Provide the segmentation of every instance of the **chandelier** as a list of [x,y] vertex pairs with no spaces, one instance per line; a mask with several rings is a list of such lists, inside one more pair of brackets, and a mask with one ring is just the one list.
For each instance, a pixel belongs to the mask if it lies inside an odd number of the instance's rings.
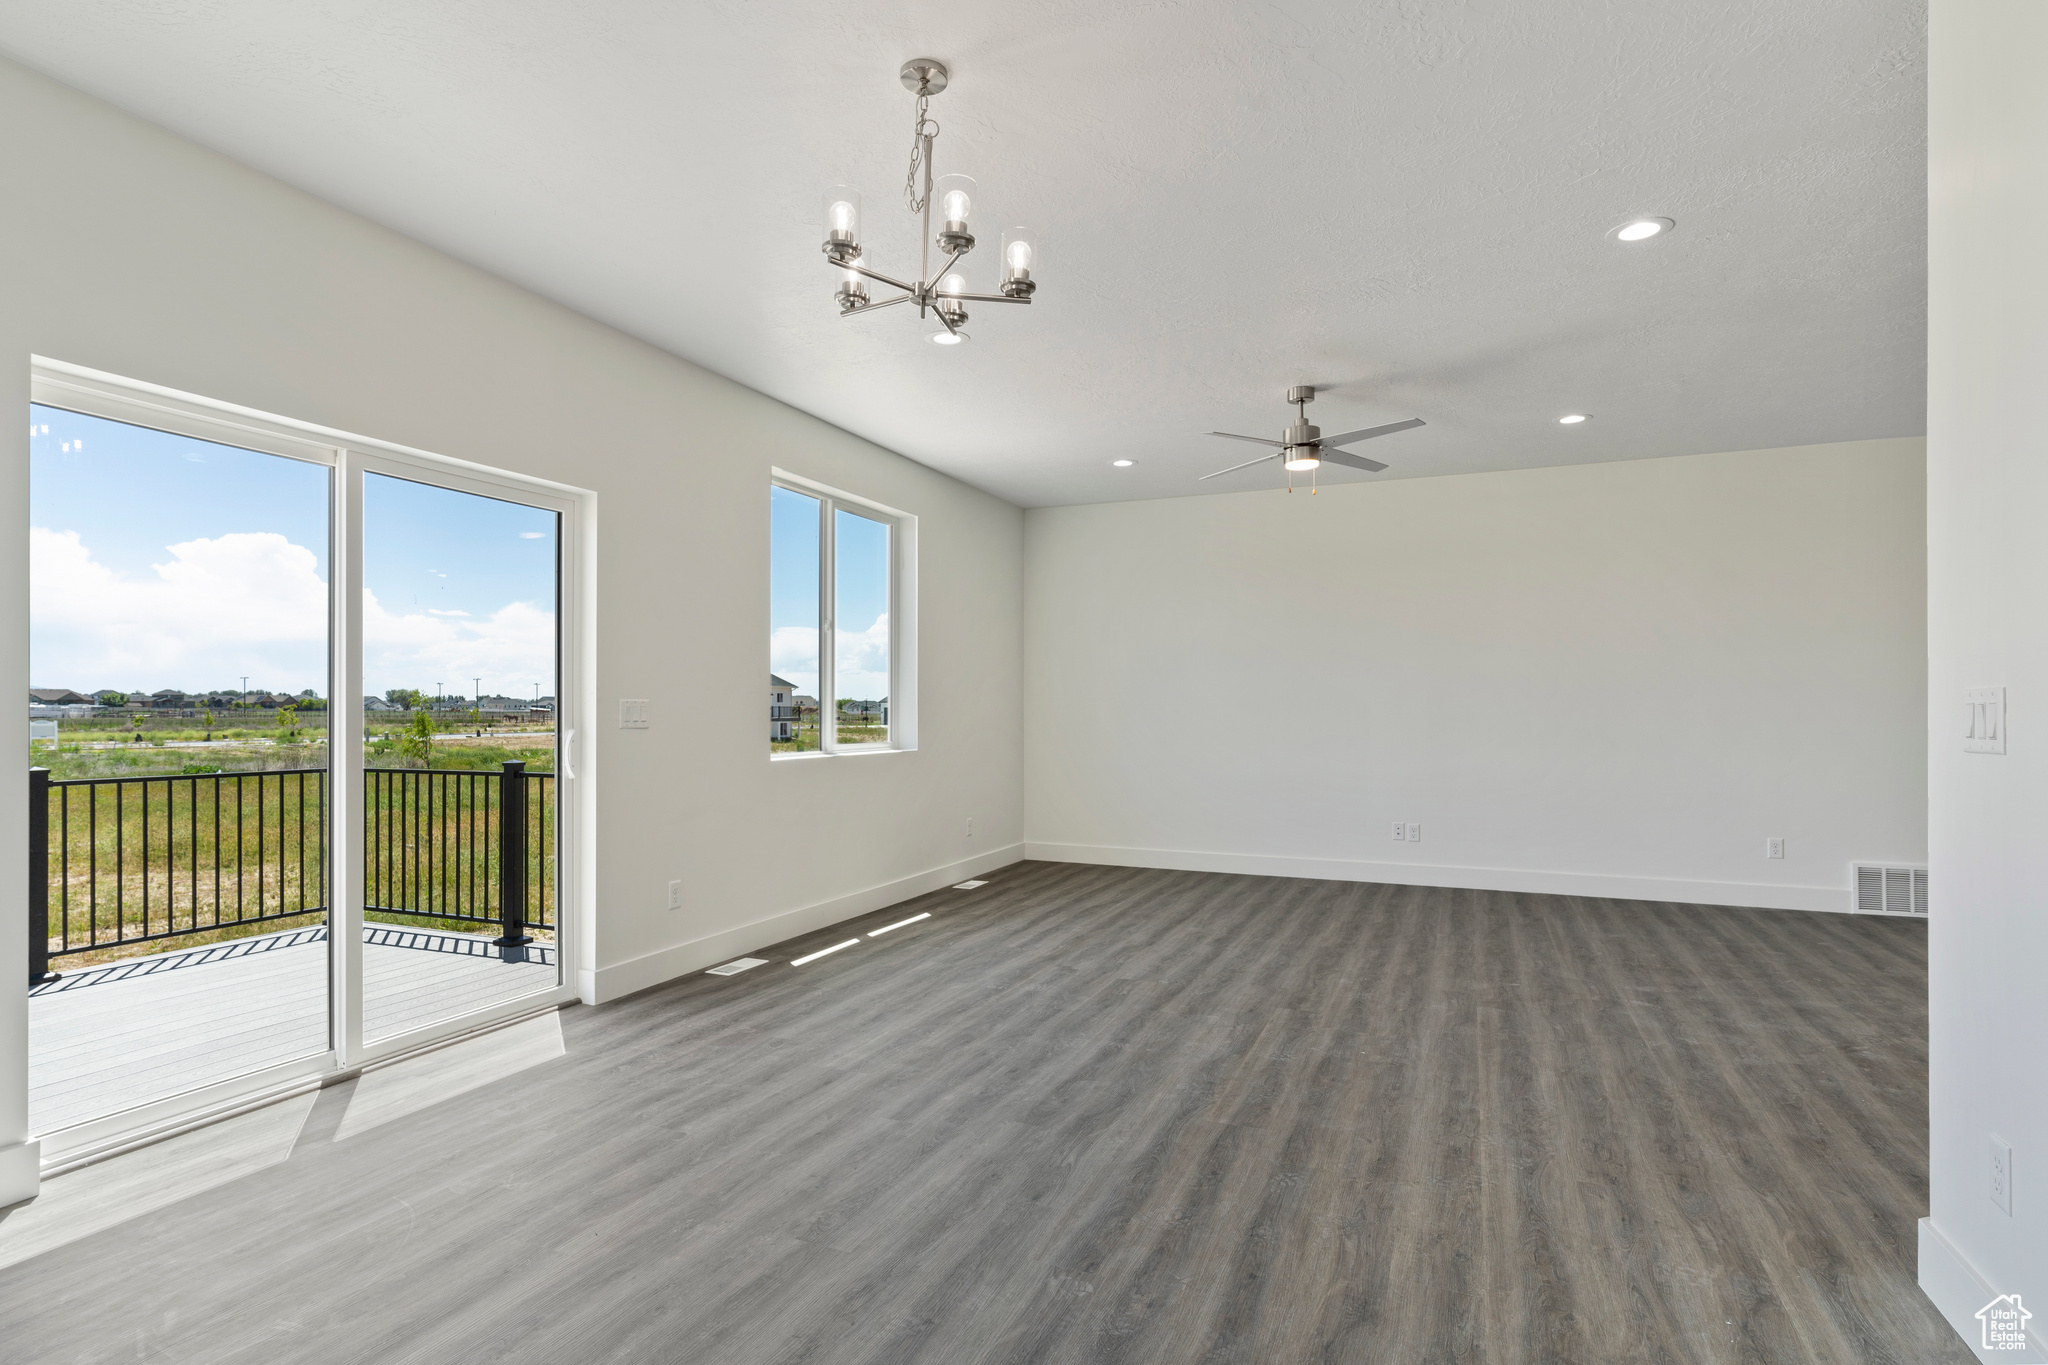
[[[827,235],[822,249],[831,267],[845,272],[835,296],[842,317],[903,303],[915,304],[920,318],[935,316],[943,328],[929,338],[938,345],[956,345],[967,341],[968,303],[1029,304],[1036,286],[1031,272],[1036,252],[1034,235],[1022,227],[1009,227],[1002,234],[1000,293],[971,293],[957,265],[977,244],[971,228],[976,184],[971,176],[956,173],[934,178],[933,147],[941,128],[928,116],[929,100],[948,86],[948,68],[932,58],[914,58],[903,65],[899,78],[917,96],[912,150],[903,193],[905,208],[922,219],[918,281],[909,283],[874,270],[865,263],[860,236],[861,201],[858,192],[843,184],[830,187],[824,200]],[[902,291],[877,302],[869,299],[866,280]],[[930,267],[933,246],[946,257],[935,271]],[[931,227],[935,199],[942,217],[937,233]]]

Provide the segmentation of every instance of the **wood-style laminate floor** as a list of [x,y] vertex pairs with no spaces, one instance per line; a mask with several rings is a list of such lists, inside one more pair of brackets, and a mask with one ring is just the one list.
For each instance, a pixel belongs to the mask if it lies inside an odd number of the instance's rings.
[[[340,1141],[342,1086],[315,1103],[289,1160],[0,1270],[0,1355],[13,1362],[704,1362],[708,1365],[994,1365],[998,1362],[1749,1362],[1971,1361],[1914,1283],[1915,1219],[1926,1210],[1925,925],[1867,918],[1025,862],[969,893],[948,890],[764,953],[774,964],[731,978],[696,976],[607,1007],[562,1013],[567,1055]],[[798,969],[788,958],[927,909],[934,917]]]

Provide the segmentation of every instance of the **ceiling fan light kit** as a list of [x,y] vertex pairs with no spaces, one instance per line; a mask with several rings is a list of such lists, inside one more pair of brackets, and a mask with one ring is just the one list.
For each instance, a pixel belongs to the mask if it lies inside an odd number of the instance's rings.
[[[921,218],[920,269],[914,284],[883,274],[865,264],[860,230],[861,204],[859,193],[847,185],[833,185],[825,194],[823,252],[829,264],[844,273],[835,295],[842,317],[903,303],[915,304],[920,318],[935,316],[944,329],[930,337],[940,345],[958,345],[970,339],[962,327],[969,320],[968,303],[1030,304],[1037,283],[1032,276],[1038,253],[1035,235],[1021,225],[1004,229],[1001,240],[999,293],[974,294],[955,267],[978,243],[972,228],[977,190],[973,177],[958,173],[934,177],[933,153],[940,126],[928,117],[929,99],[947,88],[950,74],[944,64],[930,58],[914,58],[903,64],[899,79],[917,97],[912,152],[904,189],[905,208]],[[902,292],[876,302],[871,299],[865,286],[871,280]],[[947,258],[934,271],[931,267],[933,245]],[[932,222],[935,203],[941,217],[935,233]]]
[[1325,463],[1371,472],[1384,471],[1388,465],[1335,447],[1401,432],[1426,425],[1418,418],[1327,436],[1305,418],[1305,405],[1315,399],[1315,387],[1301,384],[1287,390],[1286,401],[1297,406],[1297,421],[1284,428],[1280,441],[1214,430],[1211,435],[1275,447],[1274,452],[1202,477],[1204,481],[1277,458],[1289,474],[1288,491],[1293,492],[1292,473],[1309,472],[1311,493],[1315,494],[1314,473]]

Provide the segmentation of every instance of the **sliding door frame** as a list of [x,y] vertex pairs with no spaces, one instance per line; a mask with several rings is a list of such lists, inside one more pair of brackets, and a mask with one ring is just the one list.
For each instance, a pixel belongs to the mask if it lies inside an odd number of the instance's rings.
[[[276,1099],[479,1029],[576,1001],[578,977],[586,976],[591,922],[589,862],[593,804],[587,764],[579,777],[574,746],[580,728],[586,735],[591,619],[586,607],[587,539],[594,524],[594,497],[588,491],[327,429],[45,358],[32,357],[30,401],[323,466],[329,468],[329,887],[329,1049],[290,1062],[201,1086],[63,1129],[39,1134],[43,1170],[64,1169],[157,1136]],[[366,1043],[363,1036],[364,831],[362,648],[364,478],[370,472],[548,510],[557,513],[555,876],[557,985]]]

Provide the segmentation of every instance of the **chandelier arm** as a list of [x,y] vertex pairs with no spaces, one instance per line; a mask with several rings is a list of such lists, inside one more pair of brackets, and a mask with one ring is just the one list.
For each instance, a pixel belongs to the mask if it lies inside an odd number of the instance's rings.
[[952,253],[938,271],[932,275],[924,282],[927,286],[935,289],[938,282],[944,279],[961,256],[967,253],[964,249]]
[[903,294],[878,302],[867,304],[842,312],[840,316],[852,316],[861,314],[881,308],[913,301],[913,296],[909,294]]
[[1031,297],[1014,297],[1006,295],[966,294],[946,294],[945,298],[969,301],[1029,305],[1032,301]]
[[903,290],[909,295],[919,292],[915,286],[867,268],[855,262],[836,264],[832,268],[851,270],[866,277]]
[[946,328],[948,332],[954,335],[960,335],[959,330],[955,323],[948,317],[944,311],[934,307],[933,311],[940,321]]

